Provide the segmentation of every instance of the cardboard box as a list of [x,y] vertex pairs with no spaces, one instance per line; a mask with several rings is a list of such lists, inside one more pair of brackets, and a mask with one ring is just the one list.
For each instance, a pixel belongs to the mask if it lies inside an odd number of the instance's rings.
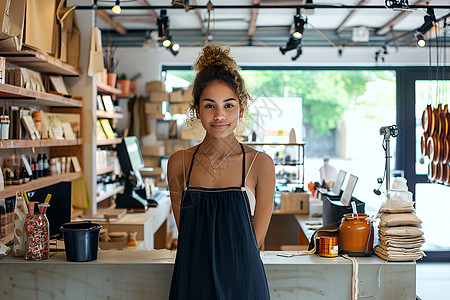
[[191,102],[193,98],[192,92],[193,94],[193,85],[190,85],[188,89],[183,91],[183,98],[185,102]]
[[186,112],[188,108],[188,104],[186,103],[173,103],[169,104],[169,111],[171,115],[180,114],[186,114]]
[[294,212],[297,214],[309,214],[309,201],[310,193],[306,192],[281,192],[281,196],[280,211],[285,212]]
[[170,156],[171,155],[177,151],[185,149],[189,147],[189,141],[187,140],[173,139],[169,139],[167,140],[166,141],[166,155]]
[[160,158],[158,157],[144,156],[143,158],[145,167],[160,167]]
[[145,103],[145,113],[148,114],[163,114],[162,109],[162,103],[147,103],[149,102]]
[[141,152],[142,156],[164,156],[165,154],[165,146],[162,146],[157,145],[153,146],[141,146]]
[[169,101],[169,93],[163,92],[150,92],[149,95],[149,101],[152,102],[160,103],[164,101]]
[[176,89],[178,90],[174,90],[171,94],[170,92],[169,102],[172,103],[181,103],[185,102],[184,95],[183,97],[184,91],[183,89]]
[[151,82],[146,82],[146,86],[145,84],[146,90],[148,92],[165,92],[165,86],[164,82],[160,81],[149,81]]

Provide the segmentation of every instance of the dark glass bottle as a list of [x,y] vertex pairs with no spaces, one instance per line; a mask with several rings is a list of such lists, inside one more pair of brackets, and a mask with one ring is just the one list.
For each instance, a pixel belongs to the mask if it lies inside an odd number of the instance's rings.
[[49,162],[46,154],[43,154],[43,176],[45,177],[49,175]]
[[38,168],[37,170],[38,178],[43,177],[43,162],[41,154],[38,154],[37,158],[37,162]]

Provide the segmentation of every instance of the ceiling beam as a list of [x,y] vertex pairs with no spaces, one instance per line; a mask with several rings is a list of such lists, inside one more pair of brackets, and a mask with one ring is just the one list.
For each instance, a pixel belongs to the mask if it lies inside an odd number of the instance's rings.
[[[202,34],[205,35],[207,34],[207,30],[204,24],[203,23],[200,12],[198,9],[194,9],[194,11],[200,24]],[[196,0],[191,0],[192,4],[193,5],[197,5],[196,2]]]
[[103,10],[97,10],[97,15],[100,17],[106,22],[116,31],[120,34],[122,35],[126,35],[127,34],[127,30],[119,23],[113,20],[112,19],[110,15],[108,14]]
[[[259,11],[259,9],[252,9],[251,12],[251,16],[250,23],[248,29],[248,36],[251,38],[254,34],[256,30],[256,23]],[[254,0],[252,1],[253,5],[259,5],[261,1],[262,0]]]
[[[396,24],[402,20],[412,12],[413,11],[402,11],[384,25],[377,30],[376,33],[378,35],[383,35],[389,32],[393,27]],[[428,5],[428,3],[432,1],[430,0],[419,0],[413,4],[413,6],[420,5]]]
[[[157,19],[158,17],[158,15],[154,9],[150,9],[150,14],[151,14],[153,18]],[[143,6],[151,7],[149,6],[151,6],[148,1],[149,0],[137,0],[143,4]]]
[[[346,23],[355,15],[357,11],[356,9],[352,9],[344,19],[342,22],[335,31],[337,33],[341,33],[344,28]],[[359,6],[366,6],[370,0],[362,0],[356,5]]]

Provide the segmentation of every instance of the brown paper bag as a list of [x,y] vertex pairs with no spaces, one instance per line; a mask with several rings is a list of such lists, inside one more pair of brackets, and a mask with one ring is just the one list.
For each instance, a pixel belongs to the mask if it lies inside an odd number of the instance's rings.
[[53,54],[53,43],[54,27],[56,23],[56,0],[27,0],[25,27],[24,44],[33,49],[44,52],[49,54]]
[[[77,24],[76,25],[75,13],[74,13],[76,6],[66,7],[66,0],[59,0],[56,16],[59,22],[59,26],[58,30],[59,34],[57,41],[58,45],[55,45],[55,50],[58,54],[56,57],[65,62],[69,62],[69,52],[77,50],[76,53],[76,67],[78,67],[79,45],[79,30]],[[77,32],[78,34],[78,38],[76,38]]]
[[91,41],[90,54],[88,72],[88,76],[94,77],[93,76],[98,72],[102,72],[104,68],[103,53],[102,49],[101,36],[101,32],[99,28],[97,27],[93,27],[91,33]]
[[25,14],[26,0],[0,0],[0,51],[20,51],[22,47],[22,41],[24,20]]

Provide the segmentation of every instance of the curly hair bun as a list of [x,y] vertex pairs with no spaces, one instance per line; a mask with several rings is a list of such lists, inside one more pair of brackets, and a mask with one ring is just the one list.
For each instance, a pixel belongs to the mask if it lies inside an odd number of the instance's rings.
[[213,67],[222,67],[228,71],[232,72],[241,70],[240,68],[232,57],[229,56],[230,51],[230,47],[222,47],[218,45],[214,44],[209,44],[203,48],[197,60],[192,68],[196,71],[199,72],[206,69]]

